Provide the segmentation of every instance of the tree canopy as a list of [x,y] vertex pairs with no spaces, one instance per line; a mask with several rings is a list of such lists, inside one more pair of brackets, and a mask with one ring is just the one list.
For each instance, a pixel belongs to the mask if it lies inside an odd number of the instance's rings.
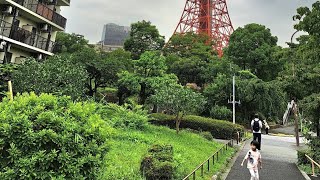
[[25,92],[34,92],[38,94],[43,93],[52,93],[58,95],[65,95],[73,97],[75,99],[83,98],[85,95],[85,84],[87,79],[87,75],[86,71],[84,67],[73,63],[70,56],[66,55],[64,56],[55,56],[47,60],[42,63],[37,62],[36,60],[32,59],[27,60],[24,64],[17,66],[17,70],[13,74],[13,82],[16,92],[24,93]]
[[205,103],[206,102],[204,97],[199,93],[193,92],[192,90],[177,84],[171,84],[167,86],[162,86],[161,88],[157,89],[155,94],[151,98],[153,103],[157,105],[161,108],[166,110],[176,116],[176,130],[178,134],[179,132],[179,127],[182,119],[184,115],[195,113],[202,109]]
[[277,44],[278,38],[272,35],[270,29],[267,29],[264,25],[254,24],[249,24],[239,28],[231,35],[229,45],[226,49],[225,52],[226,57],[228,58],[236,64],[243,70],[249,70],[262,79],[268,81],[275,79],[281,70],[282,66],[281,62],[276,58],[273,57],[273,55],[278,49]]
[[124,45],[124,49],[132,53],[132,58],[136,60],[140,58],[140,55],[147,51],[150,51],[161,50],[165,43],[165,39],[164,36],[161,36],[156,26],[152,25],[150,21],[147,21],[143,20],[143,21],[131,24],[131,28],[130,37],[125,41]]

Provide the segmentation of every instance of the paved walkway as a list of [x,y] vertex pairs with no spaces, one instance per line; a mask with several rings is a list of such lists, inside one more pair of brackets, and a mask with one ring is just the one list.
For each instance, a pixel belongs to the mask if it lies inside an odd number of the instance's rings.
[[294,126],[283,126],[281,127],[276,129],[272,129],[271,128],[270,133],[274,133],[278,134],[277,133],[289,135],[295,135],[295,131]]
[[[297,148],[295,145],[295,137],[285,137],[267,136],[263,135],[262,140],[262,152],[261,150],[263,164],[263,168],[260,172],[260,180],[303,180],[305,179],[300,172],[294,163],[297,161],[297,151],[296,153]],[[240,153],[240,154],[227,177],[227,180],[250,180],[249,170],[245,167],[241,167],[240,165],[246,153],[249,149],[249,142],[247,142],[244,148]]]

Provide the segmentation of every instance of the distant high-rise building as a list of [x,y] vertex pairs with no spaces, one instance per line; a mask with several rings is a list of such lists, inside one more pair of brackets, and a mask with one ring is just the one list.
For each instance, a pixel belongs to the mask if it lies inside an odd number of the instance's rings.
[[123,46],[125,41],[128,37],[130,33],[130,27],[124,26],[120,26],[116,24],[110,23],[108,24],[106,24],[103,29],[102,37],[101,42],[102,40],[103,45],[120,46]]

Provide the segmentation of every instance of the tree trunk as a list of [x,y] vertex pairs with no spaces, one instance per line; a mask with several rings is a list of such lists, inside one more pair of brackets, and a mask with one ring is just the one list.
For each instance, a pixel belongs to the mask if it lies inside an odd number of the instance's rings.
[[319,137],[320,139],[320,123],[318,119],[317,123],[316,128],[317,126],[317,137]]
[[147,97],[146,96],[146,84],[144,83],[140,83],[141,88],[139,96],[140,96],[140,104],[143,105],[144,105]]
[[159,106],[155,105],[153,107],[152,113],[157,113],[158,111],[158,107]]
[[92,85],[92,79],[89,79],[89,96],[93,97],[94,93],[94,91]]
[[176,123],[176,133],[179,134],[180,130],[180,125],[183,117],[183,113],[180,117],[180,113],[178,113],[176,117],[176,121],[175,119]]

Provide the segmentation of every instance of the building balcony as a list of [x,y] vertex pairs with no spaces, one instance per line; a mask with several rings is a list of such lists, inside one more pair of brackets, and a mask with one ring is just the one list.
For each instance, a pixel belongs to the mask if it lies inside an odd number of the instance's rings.
[[57,5],[60,6],[70,6],[70,0],[57,0]]
[[55,43],[49,39],[41,36],[39,34],[33,33],[24,29],[13,25],[5,21],[0,21],[0,36],[3,36],[14,40],[25,44],[51,53],[53,51]]
[[66,26],[67,19],[58,13],[48,7],[44,4],[36,0],[14,0],[15,2],[28,9],[34,12],[48,20],[54,23],[63,28],[67,27]]

